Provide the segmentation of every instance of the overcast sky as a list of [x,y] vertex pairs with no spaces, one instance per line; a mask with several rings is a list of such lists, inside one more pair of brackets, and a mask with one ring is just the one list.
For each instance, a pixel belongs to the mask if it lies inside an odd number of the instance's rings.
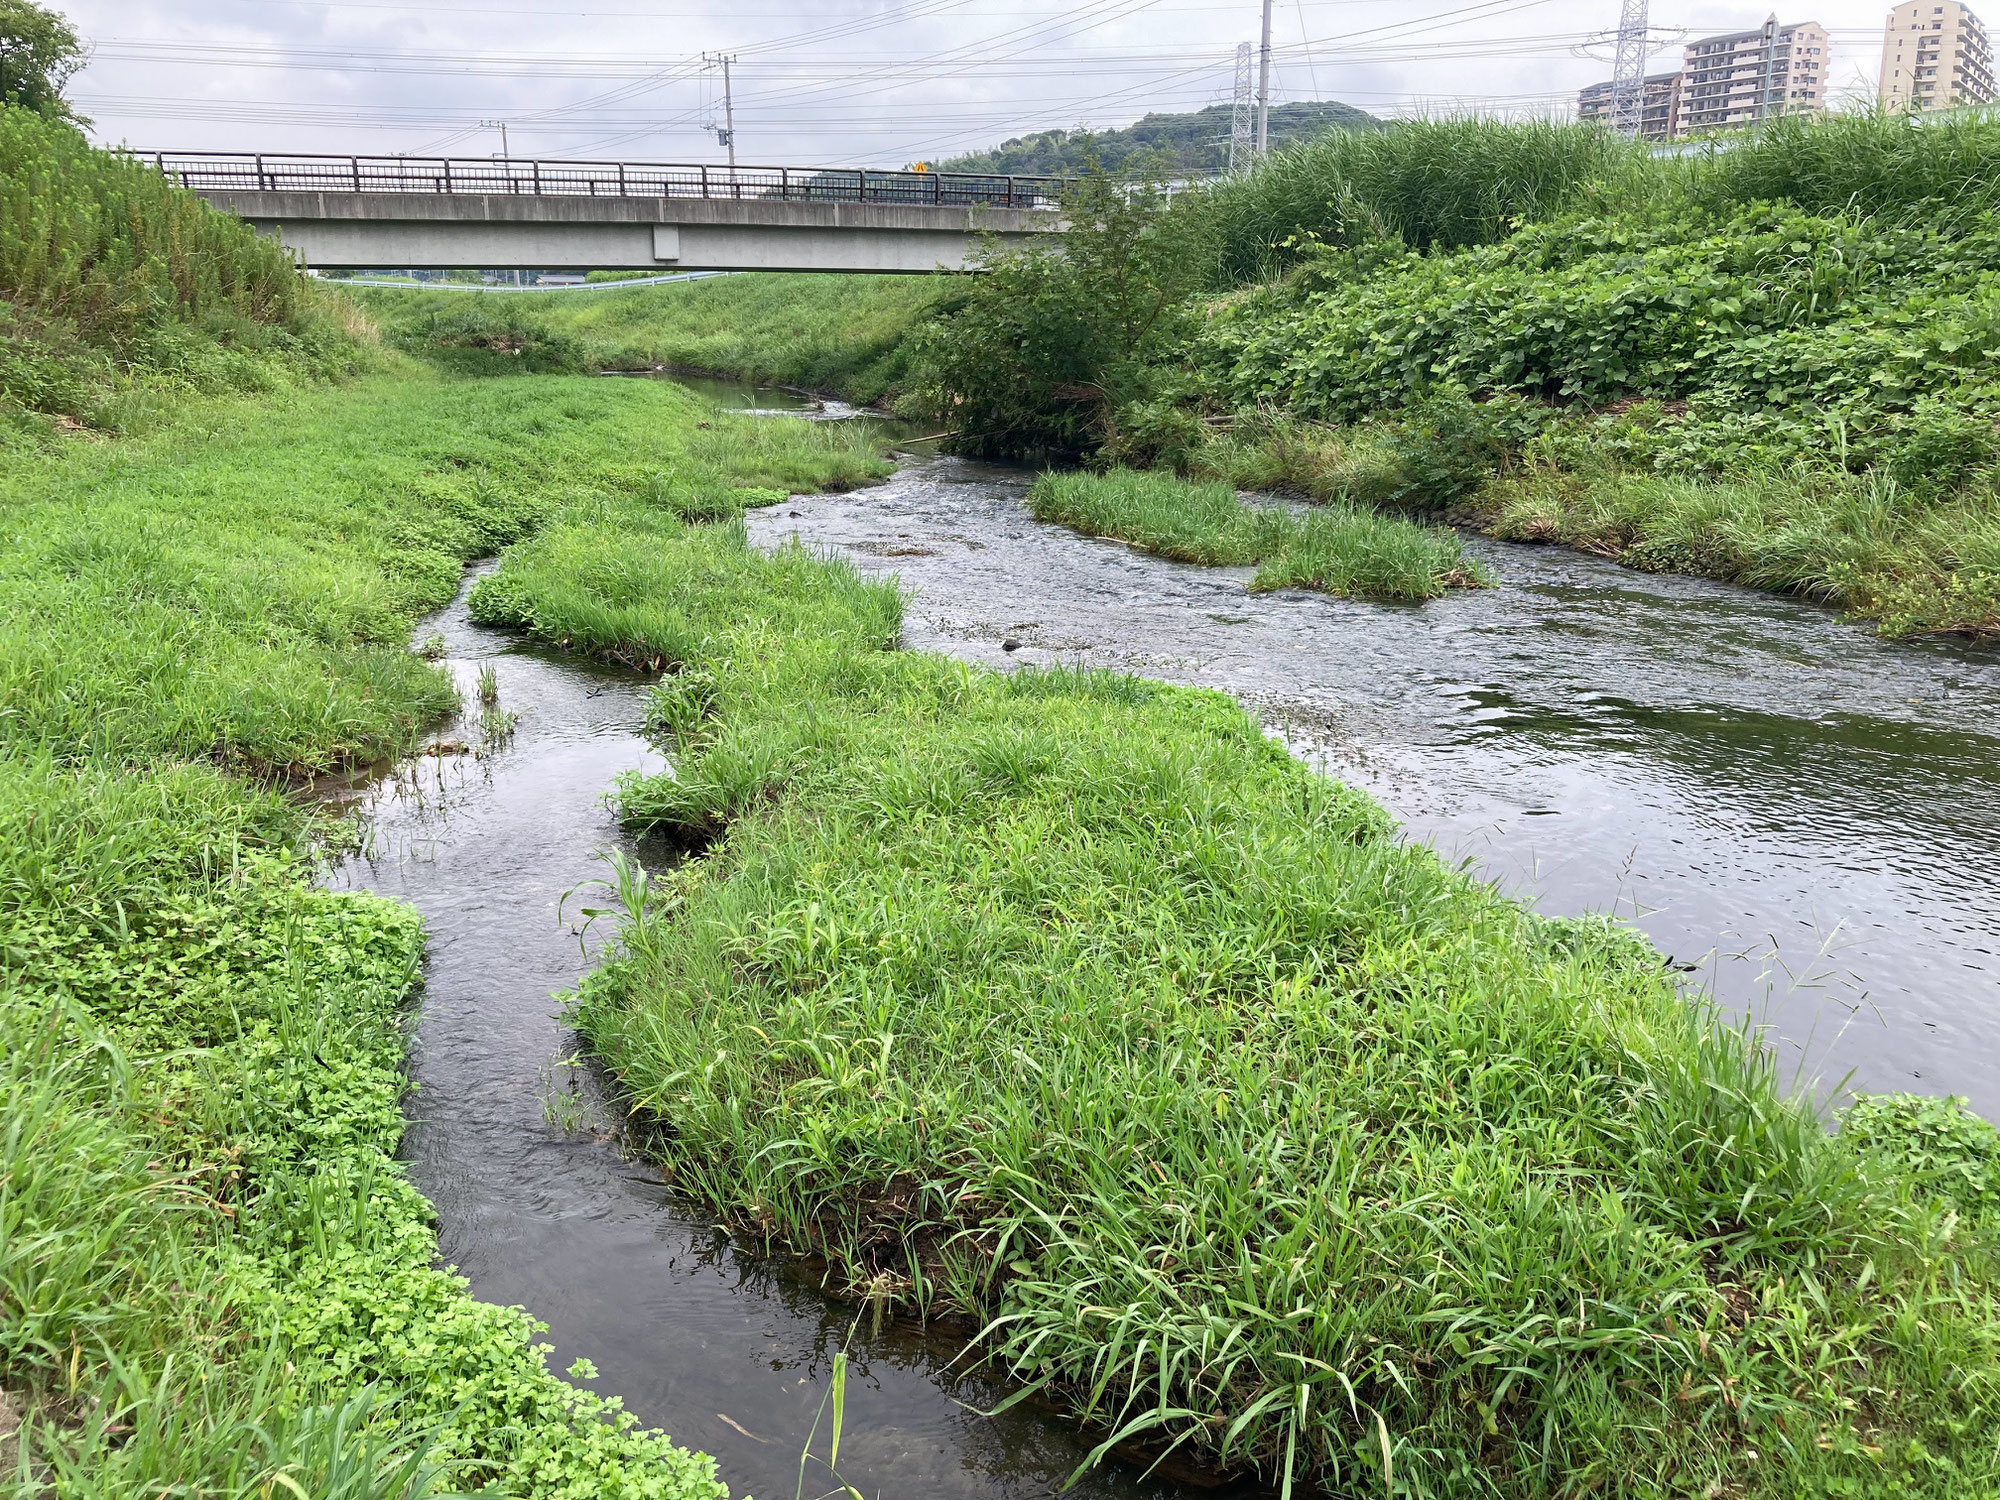
[[[56,0],[94,49],[69,91],[101,140],[138,149],[497,154],[504,120],[513,156],[719,162],[720,76],[702,54],[732,53],[739,161],[777,165],[898,165],[976,149],[1040,127],[1126,125],[1150,110],[1187,110],[1230,99],[1235,45],[1257,39],[1258,7],[1196,0],[840,0],[812,7],[785,0],[216,0]],[[1382,115],[1422,111],[1561,112],[1581,85],[1609,76],[1608,49],[1592,40],[1617,26],[1619,0],[1275,0],[1273,100],[1337,98]],[[1834,31],[1834,85],[1872,96],[1887,0],[1839,0],[1781,20],[1816,19]],[[1759,25],[1768,10],[1707,0],[1654,0],[1650,21],[1661,41]],[[1658,53],[1654,70],[1677,67],[1677,43]]]

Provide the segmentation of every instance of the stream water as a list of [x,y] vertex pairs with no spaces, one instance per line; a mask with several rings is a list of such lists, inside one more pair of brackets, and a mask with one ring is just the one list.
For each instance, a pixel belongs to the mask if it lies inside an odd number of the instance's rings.
[[[906,584],[906,642],[1006,668],[1055,660],[1113,667],[1235,691],[1300,752],[1373,791],[1420,837],[1556,912],[1613,907],[1633,918],[1733,1010],[1765,1023],[1801,1077],[1968,1096],[1987,1115],[2000,1115],[2000,655],[1951,643],[1888,644],[1807,604],[1690,580],[1642,576],[1572,553],[1471,541],[1500,584],[1414,608],[1351,603],[1300,592],[1249,595],[1246,571],[1179,566],[1032,522],[1022,473],[920,454],[885,485],[844,496],[802,497],[749,518],[759,544],[796,536]],[[954,1381],[955,1340],[893,1324],[876,1331],[821,1295],[810,1271],[743,1251],[621,1155],[593,1075],[563,1060],[572,1043],[550,1001],[589,965],[572,888],[602,875],[601,852],[625,843],[602,799],[619,771],[658,763],[642,736],[643,682],[471,624],[460,601],[430,622],[469,701],[479,668],[491,667],[518,728],[490,753],[423,757],[363,795],[372,843],[336,879],[413,902],[432,937],[405,1154],[440,1216],[442,1252],[487,1300],[524,1305],[549,1324],[555,1369],[584,1354],[641,1420],[716,1456],[735,1495],[824,1495],[834,1484],[822,1466],[799,1467],[837,1348],[854,1350],[839,1469],[864,1496],[1025,1497],[1058,1489],[1089,1445],[1063,1421],[1028,1404],[986,1419],[996,1390]],[[1111,1463],[1077,1487],[1085,1497],[1191,1496],[1193,1488]],[[709,390],[727,406],[796,407],[777,393]],[[476,721],[440,736],[476,741]]]

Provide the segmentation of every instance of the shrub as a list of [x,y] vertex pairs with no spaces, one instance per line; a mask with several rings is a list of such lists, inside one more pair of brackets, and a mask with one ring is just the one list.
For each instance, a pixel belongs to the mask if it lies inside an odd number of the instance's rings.
[[1185,195],[1176,204],[1157,185],[1120,186],[1097,174],[1082,180],[1065,205],[1070,224],[1059,246],[1040,243],[987,256],[984,273],[942,304],[940,317],[918,335],[919,393],[927,410],[954,429],[952,444],[957,451],[999,456],[1079,452],[1104,440],[1116,408],[1147,394],[1151,363],[1180,339],[1187,316],[1186,301],[1209,275],[1210,222],[1205,205]]

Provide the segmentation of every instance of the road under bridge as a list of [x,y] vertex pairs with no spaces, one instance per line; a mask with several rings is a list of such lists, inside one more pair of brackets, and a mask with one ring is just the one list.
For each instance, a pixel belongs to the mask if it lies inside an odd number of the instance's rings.
[[675,164],[159,152],[147,157],[161,172],[292,249],[306,265],[320,270],[488,268],[922,273],[968,269],[987,236],[1013,244],[1062,228],[1060,179],[855,169],[733,167]]

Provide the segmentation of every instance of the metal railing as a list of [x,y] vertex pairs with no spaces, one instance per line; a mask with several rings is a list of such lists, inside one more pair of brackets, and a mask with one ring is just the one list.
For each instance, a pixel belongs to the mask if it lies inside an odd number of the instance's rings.
[[196,191],[295,191],[360,193],[497,194],[868,203],[1058,209],[1066,180],[1053,177],[842,169],[578,161],[471,159],[192,152],[156,153],[149,156],[158,170],[180,185]]

